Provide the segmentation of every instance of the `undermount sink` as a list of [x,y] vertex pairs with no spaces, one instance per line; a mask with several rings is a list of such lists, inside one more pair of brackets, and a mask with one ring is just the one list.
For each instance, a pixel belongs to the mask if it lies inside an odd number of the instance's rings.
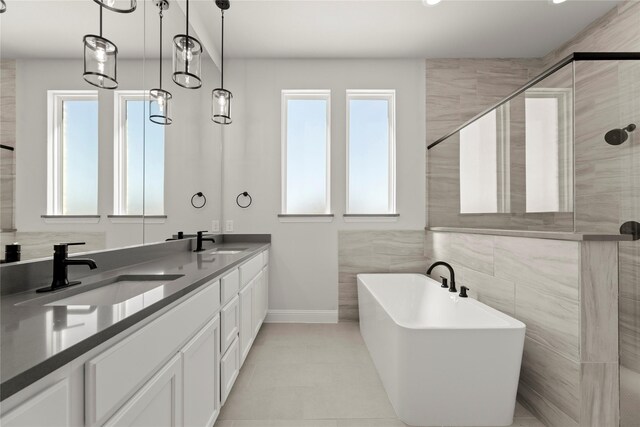
[[112,305],[120,303],[160,287],[184,276],[182,275],[123,275],[112,278],[102,282],[98,286],[86,291],[70,296],[40,304],[47,306],[91,305]]
[[227,255],[236,254],[244,251],[248,249],[246,248],[230,248],[228,249],[221,249],[215,250],[209,253],[209,254],[216,255],[216,254],[221,255]]

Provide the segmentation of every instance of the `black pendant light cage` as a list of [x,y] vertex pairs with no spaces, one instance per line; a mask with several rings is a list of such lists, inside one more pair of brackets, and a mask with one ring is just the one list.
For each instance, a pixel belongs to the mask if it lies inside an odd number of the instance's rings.
[[203,51],[201,43],[195,38],[189,35],[189,0],[186,0],[186,23],[185,34],[178,34],[173,39],[173,81],[181,87],[189,89],[197,89],[202,86],[201,71],[201,64]]
[[168,0],[156,0],[156,5],[159,9],[160,28],[159,33],[159,88],[154,88],[149,91],[150,98],[149,103],[149,118],[151,122],[162,125],[170,125],[172,122],[171,113],[172,101],[172,94],[162,88],[162,79],[163,57],[162,45],[163,25],[163,11],[168,9],[169,5]]
[[111,11],[121,13],[130,13],[136,10],[137,4],[137,0],[93,0],[102,7]]
[[118,48],[114,43],[102,36],[102,6],[100,9],[100,35],[96,35],[90,34],[83,37],[84,51],[84,69],[83,76],[85,80],[92,85],[100,88],[109,89],[115,89],[118,87],[117,76],[117,60]]
[[216,0],[216,4],[221,10],[221,29],[222,33],[221,42],[221,87],[217,88],[212,91],[212,114],[211,119],[216,123],[224,125],[227,125],[232,123],[230,112],[232,93],[224,88],[224,11],[230,8],[230,4],[228,0]]
[[6,5],[5,0],[0,0],[0,13],[2,13],[6,12]]

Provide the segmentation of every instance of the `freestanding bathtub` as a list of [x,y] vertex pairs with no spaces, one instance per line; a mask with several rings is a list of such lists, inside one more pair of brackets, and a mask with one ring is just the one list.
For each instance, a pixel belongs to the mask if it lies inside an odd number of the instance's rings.
[[470,298],[460,298],[426,276],[417,274],[359,274],[357,278],[360,322],[360,330],[391,402],[399,418],[406,423],[413,426],[507,426],[512,424],[524,342],[525,324]]

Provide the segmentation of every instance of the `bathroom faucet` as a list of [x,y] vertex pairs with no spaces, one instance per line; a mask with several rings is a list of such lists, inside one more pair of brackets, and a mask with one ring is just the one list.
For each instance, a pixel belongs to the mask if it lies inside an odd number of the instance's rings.
[[[456,286],[455,283],[455,274],[454,270],[451,265],[446,262],[442,261],[437,261],[430,266],[425,274],[429,275],[435,267],[439,266],[443,266],[447,268],[449,271],[450,275],[450,279],[449,292],[457,292]],[[445,283],[443,280],[443,284]]]
[[208,231],[198,231],[197,234],[197,243],[196,248],[193,252],[199,252],[204,251],[203,247],[202,246],[203,241],[209,241],[215,243],[215,239],[213,238],[203,238],[203,233],[205,233]]
[[166,239],[165,241],[169,241],[180,240],[184,239],[184,233],[181,231],[180,230],[177,234],[177,238],[174,238],[174,237]]
[[53,266],[53,278],[51,286],[38,289],[37,292],[46,292],[53,291],[75,285],[80,284],[80,281],[74,281],[70,282],[68,279],[68,265],[87,265],[92,270],[97,268],[95,261],[91,259],[82,259],[78,258],[72,259],[68,259],[68,246],[73,245],[84,245],[86,242],[77,242],[75,243],[63,243],[54,245]]

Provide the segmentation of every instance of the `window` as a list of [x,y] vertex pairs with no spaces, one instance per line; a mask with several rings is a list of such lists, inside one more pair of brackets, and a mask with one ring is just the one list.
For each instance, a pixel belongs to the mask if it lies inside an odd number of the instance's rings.
[[114,178],[114,215],[164,215],[164,126],[152,123],[148,118],[149,99],[147,91],[117,91],[115,95],[115,150],[114,155],[115,163]]
[[459,134],[460,142],[460,161],[459,165],[460,189],[460,213],[505,213],[510,211],[510,181],[509,168],[510,164],[509,139],[509,102],[488,113],[461,130]]
[[395,197],[395,90],[375,91],[348,90],[347,96],[347,214],[396,214]]
[[526,91],[525,105],[526,133],[526,212],[572,212],[572,178],[573,172],[572,135],[571,89],[555,88],[534,88]]
[[282,213],[286,215],[326,215],[330,213],[330,90],[314,91],[296,91],[284,90],[282,94]]
[[48,182],[47,215],[96,215],[98,211],[98,95],[97,91],[61,91],[53,90],[48,92]]

